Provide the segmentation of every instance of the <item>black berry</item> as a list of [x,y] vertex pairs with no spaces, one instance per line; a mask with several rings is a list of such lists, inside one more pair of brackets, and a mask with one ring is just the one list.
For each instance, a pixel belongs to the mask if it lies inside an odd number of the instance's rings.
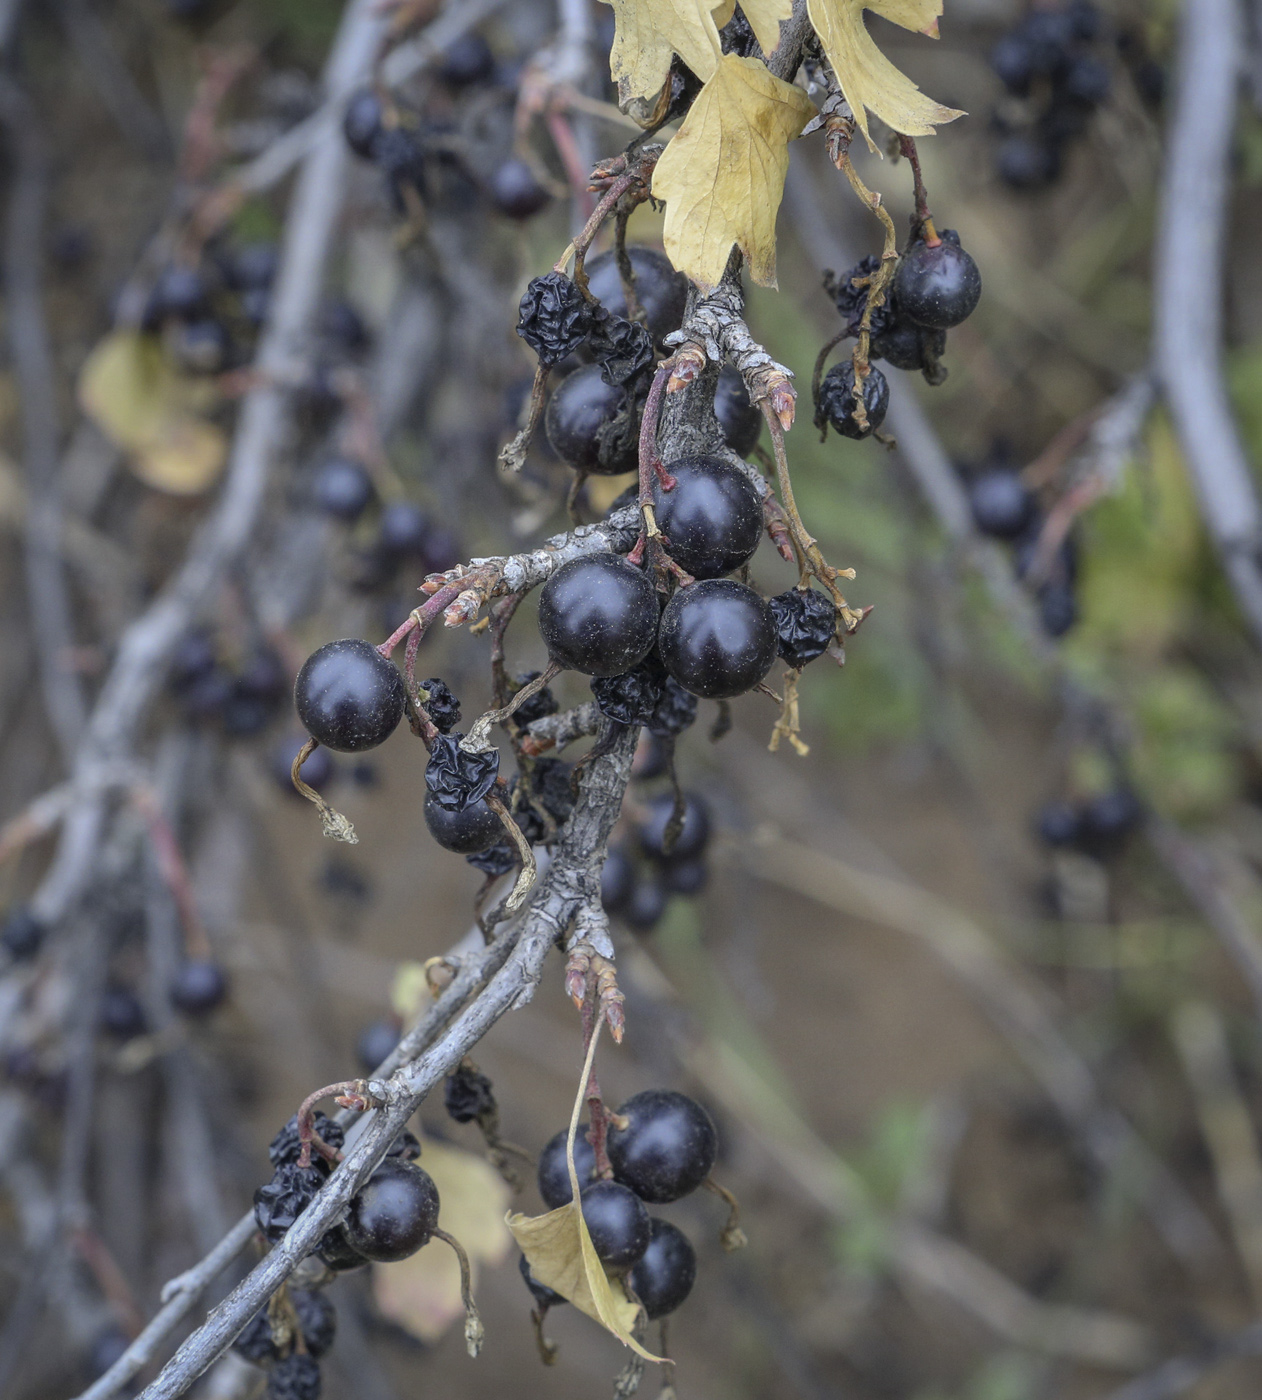
[[259,1229],[270,1243],[276,1244],[293,1225],[301,1214],[314,1199],[325,1179],[324,1170],[315,1166],[301,1168],[295,1163],[286,1162],[277,1167],[271,1180],[255,1190],[253,1199],[255,1220]]
[[907,317],[894,316],[879,333],[872,336],[870,342],[870,355],[872,359],[882,358],[895,368],[906,371],[923,370],[938,362],[946,350],[946,332],[921,326]]
[[445,849],[464,855],[486,851],[504,838],[505,830],[499,818],[483,799],[464,809],[454,811],[439,805],[432,795],[427,793],[423,808],[426,826],[437,843]]
[[344,1229],[350,1245],[365,1257],[378,1262],[391,1262],[407,1258],[428,1242],[438,1221],[439,1199],[437,1189],[427,1172],[413,1163],[389,1160],[382,1163],[351,1202]]
[[601,1180],[581,1191],[580,1202],[583,1216],[597,1256],[608,1269],[628,1269],[644,1256],[651,1238],[651,1223],[644,1203],[633,1191],[615,1181]]
[[534,1277],[524,1254],[519,1257],[519,1270],[537,1305],[543,1311],[565,1303],[566,1299],[554,1290],[540,1283]]
[[621,910],[630,896],[635,878],[635,868],[625,852],[616,847],[609,849],[602,871],[601,882],[601,897],[602,905],[607,913],[616,914]]
[[776,629],[767,603],[751,589],[732,580],[707,580],[678,589],[663,613],[659,633],[659,652],[669,672],[686,690],[707,699],[730,697],[745,693],[764,680],[776,657]]
[[335,1273],[361,1268],[369,1262],[367,1258],[352,1247],[347,1239],[343,1230],[339,1228],[327,1233],[322,1237],[317,1253],[322,1262]]
[[595,677],[620,675],[642,661],[653,645],[659,617],[655,587],[644,572],[613,553],[598,553],[571,560],[555,572],[542,588],[539,605],[539,629],[550,654],[560,665]]
[[[548,1209],[557,1209],[572,1200],[572,1191],[566,1163],[566,1145],[568,1130],[563,1129],[551,1138],[540,1154],[537,1171],[537,1182],[540,1195]],[[574,1142],[574,1164],[581,1191],[595,1179],[596,1167],[594,1150],[586,1137],[586,1125],[580,1124]]]
[[1064,636],[1076,623],[1079,615],[1076,596],[1070,583],[1060,580],[1051,580],[1038,589],[1037,598],[1040,621],[1045,632],[1054,639]]
[[[285,736],[276,742],[271,755],[271,769],[275,780],[282,790],[291,796],[299,797],[292,784],[292,764],[308,738],[305,734],[300,736]],[[301,770],[301,776],[304,782],[317,791],[322,791],[334,778],[334,762],[330,753],[326,748],[321,747],[314,750],[305,761]]]
[[190,1015],[204,1015],[216,1009],[227,998],[228,982],[223,969],[215,962],[208,959],[193,958],[184,961],[172,979],[169,990],[172,1003],[178,1010]]
[[655,357],[655,349],[651,334],[641,325],[610,313],[602,307],[596,317],[589,341],[589,352],[599,364],[602,378],[609,384],[629,386],[651,365]]
[[672,831],[673,840],[668,845],[668,831],[674,824],[674,800],[672,794],[664,792],[649,803],[647,814],[639,829],[640,846],[647,856],[658,861],[686,860],[698,856],[705,850],[710,835],[710,820],[707,805],[694,794],[685,794],[683,820],[677,831]]
[[[302,1146],[299,1134],[297,1118],[295,1114],[273,1138],[268,1149],[269,1160],[274,1168],[288,1164],[297,1164]],[[314,1131],[325,1143],[339,1150],[344,1144],[344,1131],[340,1125],[322,1112],[316,1111],[312,1120]],[[322,1159],[313,1158],[317,1163]]]
[[823,378],[816,406],[816,423],[821,427],[826,421],[841,435],[854,440],[863,440],[881,426],[888,408],[889,394],[888,384],[880,368],[871,365],[864,381],[863,399],[867,421],[866,426],[859,424],[855,413],[856,405],[854,396],[855,376],[853,361],[847,358],[832,367]]
[[455,40],[444,50],[439,60],[436,71],[439,78],[450,86],[461,87],[482,83],[493,74],[495,65],[494,55],[485,38],[476,32],[468,32]]
[[666,890],[670,893],[691,897],[700,893],[704,888],[708,879],[708,868],[704,859],[699,858],[668,862],[662,869],[661,878]]
[[[545,686],[530,697],[516,710],[511,718],[516,728],[523,729],[535,721],[558,712],[559,704],[550,688]],[[514,683],[514,694],[542,674],[536,670],[516,675]]]
[[652,654],[629,671],[617,676],[594,678],[591,683],[592,693],[601,712],[618,723],[627,725],[647,723],[653,716],[660,701],[667,676],[659,660]]
[[355,1046],[356,1057],[364,1073],[371,1074],[381,1065],[394,1050],[400,1039],[399,1024],[392,1020],[379,1020],[370,1023],[362,1029],[356,1039]]
[[[336,1328],[336,1311],[333,1304],[322,1291],[291,1288],[289,1299],[298,1318],[306,1350],[311,1357],[319,1358],[328,1351],[334,1340]],[[267,1306],[264,1306],[251,1320],[233,1345],[233,1349],[247,1359],[257,1364],[279,1361],[283,1355],[274,1342]]]
[[18,906],[7,914],[0,928],[0,946],[15,960],[26,960],[34,957],[41,947],[46,930],[43,922],[26,906]]
[[372,89],[364,89],[352,96],[347,105],[343,119],[343,132],[348,145],[354,154],[364,159],[371,159],[375,145],[383,129],[383,110],[381,100]]
[[715,414],[727,446],[739,456],[746,457],[752,452],[760,437],[763,423],[763,414],[751,402],[742,376],[734,366],[726,365],[720,370],[714,403]]
[[696,1255],[688,1239],[676,1226],[664,1220],[652,1218],[650,1241],[647,1250],[630,1274],[628,1282],[632,1290],[643,1305],[650,1321],[673,1312],[685,1301],[693,1286],[696,1275]]
[[382,512],[378,523],[377,546],[390,560],[397,561],[412,558],[422,558],[425,554],[430,532],[429,520],[423,511],[411,502],[402,500],[389,503]]
[[593,326],[594,309],[575,284],[563,274],[554,271],[531,280],[520,302],[517,333],[546,365],[557,364],[575,352],[586,340]]
[[434,677],[423,681],[419,688],[421,701],[434,724],[442,734],[447,734],[459,723],[461,716],[460,703],[448,685],[440,678]]
[[819,591],[809,588],[793,588],[768,600],[776,628],[778,655],[795,669],[800,669],[824,653],[832,643],[837,628],[837,615],[833,602]]
[[693,1099],[676,1091],[648,1090],[634,1096],[619,1108],[616,1117],[630,1120],[624,1129],[611,1124],[607,1141],[609,1156],[616,1180],[626,1185],[645,1201],[659,1205],[678,1200],[698,1187],[711,1172],[717,1155],[717,1139],[713,1123],[705,1109]]
[[576,370],[565,379],[551,395],[545,413],[545,429],[549,443],[560,459],[572,468],[602,475],[618,475],[635,469],[637,462],[637,433],[627,391],[621,385],[608,383],[599,365],[588,365]]
[[227,261],[225,271],[229,286],[238,291],[265,291],[273,284],[279,265],[279,248],[275,242],[251,242],[238,247]]
[[488,180],[488,191],[493,205],[500,213],[517,220],[526,220],[538,213],[551,202],[551,194],[537,179],[529,164],[519,157],[509,157],[494,170]]
[[659,482],[654,486],[654,503],[657,522],[667,540],[670,554],[683,569],[698,579],[716,578],[739,568],[751,559],[763,534],[762,502],[749,479],[727,460],[716,456],[698,455],[674,460],[665,467],[677,484],[667,492]]
[[101,1000],[100,1024],[105,1031],[121,1040],[132,1039],[145,1033],[147,1026],[147,1019],[140,1001],[130,988],[118,984],[106,988]]
[[1038,132],[1010,134],[1000,145],[996,155],[996,169],[1001,182],[1016,190],[1034,190],[1043,188],[1055,182],[1061,172],[1062,156],[1059,144]]
[[318,1400],[321,1393],[321,1373],[319,1363],[310,1355],[295,1353],[274,1364],[269,1373],[264,1400]]
[[427,800],[450,812],[461,812],[477,805],[488,795],[495,784],[499,766],[499,752],[494,749],[473,753],[461,748],[462,733],[457,732],[449,735],[438,735],[432,740],[426,772]]
[[1088,798],[1081,805],[1079,842],[1091,854],[1102,858],[1115,855],[1139,824],[1143,815],[1143,809],[1137,797],[1128,787],[1119,786]]
[[159,318],[188,319],[197,316],[205,307],[209,291],[205,277],[197,268],[185,265],[169,265],[160,274],[154,288],[150,308],[151,314]]
[[312,485],[312,495],[317,508],[325,514],[349,523],[357,520],[372,502],[375,493],[372,480],[364,466],[353,458],[333,457],[324,462],[316,472]]
[[[681,325],[686,307],[688,284],[686,277],[676,271],[664,254],[643,245],[632,245],[627,250],[632,269],[636,296],[645,313],[648,328],[655,341],[659,342]],[[585,263],[590,293],[609,311],[624,318],[627,314],[627,305],[618,266],[613,252],[606,252]]]
[[467,1123],[475,1120],[482,1114],[494,1109],[496,1105],[492,1082],[486,1075],[466,1065],[462,1065],[446,1079],[444,1086],[444,1104],[450,1117],[458,1123]]
[[628,926],[639,933],[648,933],[659,923],[665,912],[669,897],[669,892],[660,872],[656,870],[640,871],[635,881],[629,897],[620,912]]
[[[697,697],[684,689],[674,677],[668,675],[663,686],[662,695],[647,725],[650,735],[657,739],[671,739],[684,731],[695,721],[698,705]],[[641,775],[647,777],[655,775],[645,770]],[[664,765],[659,771],[665,771]]]
[[368,642],[361,639],[345,639],[326,644],[307,658],[297,676],[294,694],[299,719],[311,735],[328,748],[345,752],[358,752],[375,747],[389,737],[403,716],[407,695],[399,671]]
[[894,281],[894,291],[897,303],[902,312],[920,324],[937,329],[948,329],[961,323],[971,314],[980,299],[982,287],[980,273],[974,260],[961,246],[944,235],[935,246],[922,241],[915,244],[900,258]]
[[1054,849],[1071,848],[1079,843],[1082,829],[1081,816],[1078,808],[1072,803],[1056,799],[1044,805],[1037,814],[1035,825],[1039,839],[1046,845]]
[[1026,529],[1034,514],[1035,502],[1016,471],[995,468],[978,475],[969,485],[969,499],[975,522],[982,532],[999,538],[1014,539]]

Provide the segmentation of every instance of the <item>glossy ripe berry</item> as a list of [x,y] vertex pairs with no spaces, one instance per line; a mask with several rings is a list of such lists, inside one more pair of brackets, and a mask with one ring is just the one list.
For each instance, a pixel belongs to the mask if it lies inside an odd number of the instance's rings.
[[183,962],[171,981],[169,992],[172,1005],[186,1014],[195,1016],[208,1014],[222,1004],[228,994],[228,981],[222,968],[212,960],[193,958]]
[[649,804],[648,813],[638,831],[643,852],[652,859],[665,862],[690,859],[702,854],[708,842],[710,831],[709,811],[703,800],[693,794],[685,794],[683,823],[670,848],[666,846],[667,830],[674,816],[674,801],[672,793],[664,793],[654,798]]
[[946,231],[936,246],[925,242],[917,242],[900,258],[894,280],[894,292],[897,303],[903,313],[922,325],[938,329],[948,329],[960,324],[973,312],[981,296],[982,285],[980,273],[973,258]]
[[333,518],[352,523],[359,518],[371,503],[375,494],[372,479],[363,464],[351,458],[336,456],[325,461],[317,470],[312,481],[312,497],[317,509]]
[[745,693],[764,679],[775,660],[778,637],[768,604],[750,588],[731,580],[706,580],[678,589],[663,613],[658,638],[659,652],[668,671],[685,690],[706,699],[728,698]]
[[505,834],[505,829],[499,818],[483,799],[462,810],[453,811],[443,807],[427,792],[423,810],[426,826],[437,843],[445,849],[464,855],[481,852],[496,844]]
[[44,923],[31,910],[28,906],[22,905],[11,910],[5,917],[0,929],[0,946],[11,958],[20,961],[32,958],[37,954],[42,944],[46,929]]
[[[566,1161],[566,1143],[569,1129],[562,1129],[546,1144],[539,1157],[537,1172],[537,1182],[540,1196],[549,1210],[556,1209],[568,1203],[573,1197]],[[576,1133],[573,1153],[576,1172],[581,1192],[587,1184],[595,1180],[596,1167],[594,1150],[587,1138],[587,1125],[580,1124]]]
[[662,1219],[651,1219],[651,1238],[645,1254],[634,1267],[628,1279],[630,1287],[644,1307],[650,1322],[672,1313],[685,1301],[693,1286],[696,1275],[696,1255],[688,1239],[676,1226]]
[[[682,322],[686,306],[688,283],[686,277],[675,271],[665,254],[643,245],[634,245],[627,248],[633,272],[636,296],[646,315],[648,328],[655,341],[660,343],[665,336],[678,329]],[[609,311],[624,318],[627,314],[626,302],[619,270],[613,252],[606,252],[585,263],[590,293]]]
[[574,469],[602,475],[618,475],[635,469],[637,464],[637,438],[632,428],[616,421],[628,406],[627,392],[622,386],[606,384],[599,365],[582,366],[566,377],[553,393],[545,411],[545,429],[549,443],[559,458]]
[[607,1141],[609,1156],[616,1180],[628,1186],[643,1200],[658,1205],[679,1200],[702,1184],[713,1168],[717,1153],[717,1137],[712,1120],[702,1106],[684,1094],[665,1090],[648,1090],[634,1096],[619,1108],[616,1116],[630,1120],[624,1129],[611,1125]]
[[853,440],[862,440],[878,429],[883,422],[888,408],[889,390],[884,374],[874,365],[870,367],[864,382],[863,398],[867,422],[865,427],[859,423],[855,414],[856,406],[854,396],[855,378],[853,360],[847,359],[831,367],[821,382],[816,417],[817,425],[827,421],[839,434]]
[[540,591],[539,629],[552,658],[564,667],[592,676],[615,676],[627,671],[643,660],[654,644],[659,615],[655,589],[647,574],[613,553],[597,553],[569,561],[551,576]]
[[757,492],[745,474],[722,457],[699,454],[674,460],[665,467],[677,484],[668,492],[658,482],[653,489],[657,524],[669,542],[669,554],[686,571],[699,579],[715,578],[734,571],[749,561],[758,547],[763,531],[763,508]]
[[537,179],[529,164],[519,157],[511,157],[498,165],[489,178],[487,187],[493,205],[500,213],[517,220],[526,220],[537,214],[551,202],[552,195]]
[[269,1372],[264,1400],[318,1400],[321,1393],[321,1373],[319,1363],[310,1355],[296,1352],[273,1365]]
[[601,1180],[583,1190],[580,1197],[582,1212],[597,1256],[607,1269],[626,1270],[642,1258],[648,1247],[651,1236],[651,1223],[643,1202],[633,1191],[615,1181]]
[[983,473],[973,479],[969,486],[969,500],[978,530],[998,538],[1013,539],[1020,535],[1033,517],[1035,502],[1016,471],[995,469]]
[[739,456],[746,457],[752,452],[760,437],[763,424],[763,414],[751,402],[742,376],[733,365],[725,365],[720,371],[714,402],[715,414],[727,446]]
[[380,98],[373,89],[363,89],[352,96],[347,105],[343,119],[343,132],[348,145],[354,154],[366,160],[372,158],[374,146],[383,129],[383,110]]
[[660,921],[665,912],[669,898],[669,892],[660,872],[656,870],[647,870],[639,873],[634,883],[630,896],[621,910],[621,916],[628,926],[637,933],[647,933],[652,931]]
[[294,693],[298,717],[309,733],[326,747],[343,752],[360,752],[377,746],[390,736],[402,718],[407,698],[399,670],[364,639],[344,639],[324,645],[307,658],[297,676]]
[[531,1293],[538,1307],[544,1311],[567,1302],[565,1298],[554,1290],[540,1283],[534,1277],[524,1254],[519,1257],[519,1270]]
[[393,1262],[409,1257],[428,1242],[438,1221],[439,1199],[437,1188],[428,1173],[413,1163],[388,1158],[377,1169],[351,1202],[344,1228],[350,1245],[365,1257],[378,1262]]

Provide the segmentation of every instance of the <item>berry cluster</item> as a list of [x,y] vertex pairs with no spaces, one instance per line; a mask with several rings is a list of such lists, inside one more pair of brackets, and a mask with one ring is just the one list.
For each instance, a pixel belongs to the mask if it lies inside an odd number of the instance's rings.
[[1075,850],[1099,860],[1107,860],[1120,852],[1143,818],[1143,808],[1133,790],[1122,781],[1113,786],[1077,800],[1057,799],[1044,805],[1037,814],[1035,825],[1040,841],[1053,850]]
[[[701,797],[693,793],[681,794],[678,809],[674,793],[664,792],[649,799],[630,837],[612,846],[602,872],[601,895],[603,906],[610,915],[622,918],[635,933],[649,933],[660,921],[671,895],[695,896],[703,890],[709,876],[705,857],[711,830],[709,810]],[[664,770],[648,768],[648,776]]]
[[187,634],[176,647],[168,674],[168,688],[186,719],[203,724],[218,723],[228,738],[251,739],[266,729],[281,712],[289,689],[288,675],[277,653],[263,641],[246,646],[235,659],[227,656],[221,642],[207,629],[197,629]]

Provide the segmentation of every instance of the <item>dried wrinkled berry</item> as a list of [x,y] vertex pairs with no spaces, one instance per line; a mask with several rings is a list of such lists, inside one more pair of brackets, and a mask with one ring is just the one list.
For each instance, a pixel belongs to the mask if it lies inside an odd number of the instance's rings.
[[841,435],[854,440],[863,440],[882,425],[888,407],[889,388],[883,372],[871,365],[864,381],[863,398],[867,422],[866,427],[859,424],[855,415],[856,406],[854,397],[855,375],[853,361],[848,358],[830,368],[821,383],[815,418],[816,426],[830,424]]
[[629,671],[617,676],[594,678],[591,683],[592,693],[601,712],[607,717],[625,725],[649,723],[662,699],[666,673],[657,657],[651,656]]
[[686,690],[672,677],[668,676],[663,686],[661,697],[646,725],[650,733],[661,738],[678,735],[688,728],[695,720],[698,708],[698,698]]
[[794,588],[768,599],[777,631],[777,647],[779,656],[795,669],[800,669],[824,653],[832,642],[836,628],[836,610],[831,600],[817,590]]
[[[301,1152],[297,1116],[295,1115],[274,1137],[268,1148],[269,1159],[273,1167],[297,1163]],[[331,1147],[339,1149],[344,1145],[344,1132],[341,1126],[322,1112],[318,1111],[313,1114],[313,1127],[316,1134]],[[313,1161],[318,1162],[320,1158],[313,1156]]]
[[[300,1324],[307,1353],[317,1358],[327,1352],[333,1343],[336,1327],[336,1312],[333,1304],[321,1291],[292,1289],[289,1296]],[[279,1361],[284,1353],[274,1342],[268,1309],[265,1305],[251,1320],[233,1345],[233,1349],[247,1359],[257,1364]],[[292,1341],[285,1351],[292,1349]]]
[[275,1244],[284,1236],[315,1197],[324,1181],[326,1174],[318,1167],[301,1168],[294,1164],[286,1163],[277,1168],[271,1181],[257,1188],[253,1197],[255,1219],[259,1229],[270,1243]]
[[609,385],[627,385],[653,363],[655,354],[652,338],[646,327],[611,313],[602,308],[596,313],[595,324],[590,337],[590,349],[601,366],[601,377]]
[[458,1123],[468,1123],[497,1108],[491,1080],[486,1076],[472,1067],[462,1064],[446,1079],[444,1087],[444,1103],[450,1117]]
[[573,353],[587,340],[594,324],[594,309],[576,285],[563,274],[554,271],[531,280],[520,302],[517,333],[535,352],[544,365],[555,365]]
[[447,734],[459,723],[461,716],[461,707],[459,701],[451,690],[441,678],[434,677],[423,682],[419,688],[420,698],[432,721],[442,734]]
[[[535,721],[558,712],[559,705],[550,688],[546,686],[525,701],[511,717],[513,724],[519,729],[523,729]],[[518,675],[515,679],[516,690],[519,690],[542,674],[536,670]]]
[[429,794],[438,806],[448,811],[464,811],[485,797],[495,784],[499,766],[499,753],[494,748],[478,754],[461,749],[459,741],[465,736],[457,733],[452,735],[441,735],[433,742],[426,771],[426,783]]
[[497,878],[506,874],[519,863],[520,858],[515,844],[508,840],[504,840],[483,851],[470,854],[465,857],[467,862],[491,878]]
[[271,1369],[265,1394],[265,1400],[318,1400],[321,1392],[321,1374],[319,1364],[312,1356],[296,1353],[279,1362]]
[[[852,286],[855,279],[870,278],[880,270],[881,258],[870,254],[840,277],[829,270],[824,273],[824,289],[833,300],[850,336],[856,337],[860,334],[862,318],[867,307],[869,288]],[[895,314],[889,289],[881,306],[874,309],[870,323],[871,336],[880,336],[894,319]]]
[[574,804],[572,785],[572,765],[560,759],[551,757],[541,757],[536,759],[531,767],[529,779],[531,798],[559,825],[568,819],[572,812]]

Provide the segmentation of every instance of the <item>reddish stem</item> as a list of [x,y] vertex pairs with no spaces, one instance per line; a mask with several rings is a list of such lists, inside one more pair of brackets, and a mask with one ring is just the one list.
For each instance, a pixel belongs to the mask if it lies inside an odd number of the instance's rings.
[[933,223],[932,215],[928,205],[927,193],[923,180],[916,143],[912,137],[900,135],[899,142],[902,155],[908,160],[913,172],[915,205],[917,224],[921,230],[925,243],[929,246],[938,246],[941,242]]
[[552,111],[546,114],[545,121],[549,132],[566,169],[567,176],[573,189],[575,199],[585,219],[589,219],[593,211],[593,198],[587,187],[589,172],[582,158],[570,124],[563,114],[557,111]]
[[418,620],[410,614],[388,639],[377,647],[378,652],[386,659],[390,659],[394,649],[404,638],[409,636],[418,626]]
[[146,787],[136,787],[132,799],[145,820],[160,873],[176,904],[184,932],[186,957],[210,962],[212,956],[211,944],[197,910],[187,869],[174,832],[166,818],[153,791]]
[[342,1153],[325,1142],[315,1131],[313,1121],[315,1105],[326,1098],[334,1097],[351,1100],[345,1105],[362,1110],[368,1106],[366,1080],[360,1079],[352,1081],[343,1081],[325,1086],[309,1094],[300,1106],[297,1117],[297,1125],[301,1149],[297,1165],[301,1168],[309,1167],[313,1148],[334,1165],[342,1160]]

